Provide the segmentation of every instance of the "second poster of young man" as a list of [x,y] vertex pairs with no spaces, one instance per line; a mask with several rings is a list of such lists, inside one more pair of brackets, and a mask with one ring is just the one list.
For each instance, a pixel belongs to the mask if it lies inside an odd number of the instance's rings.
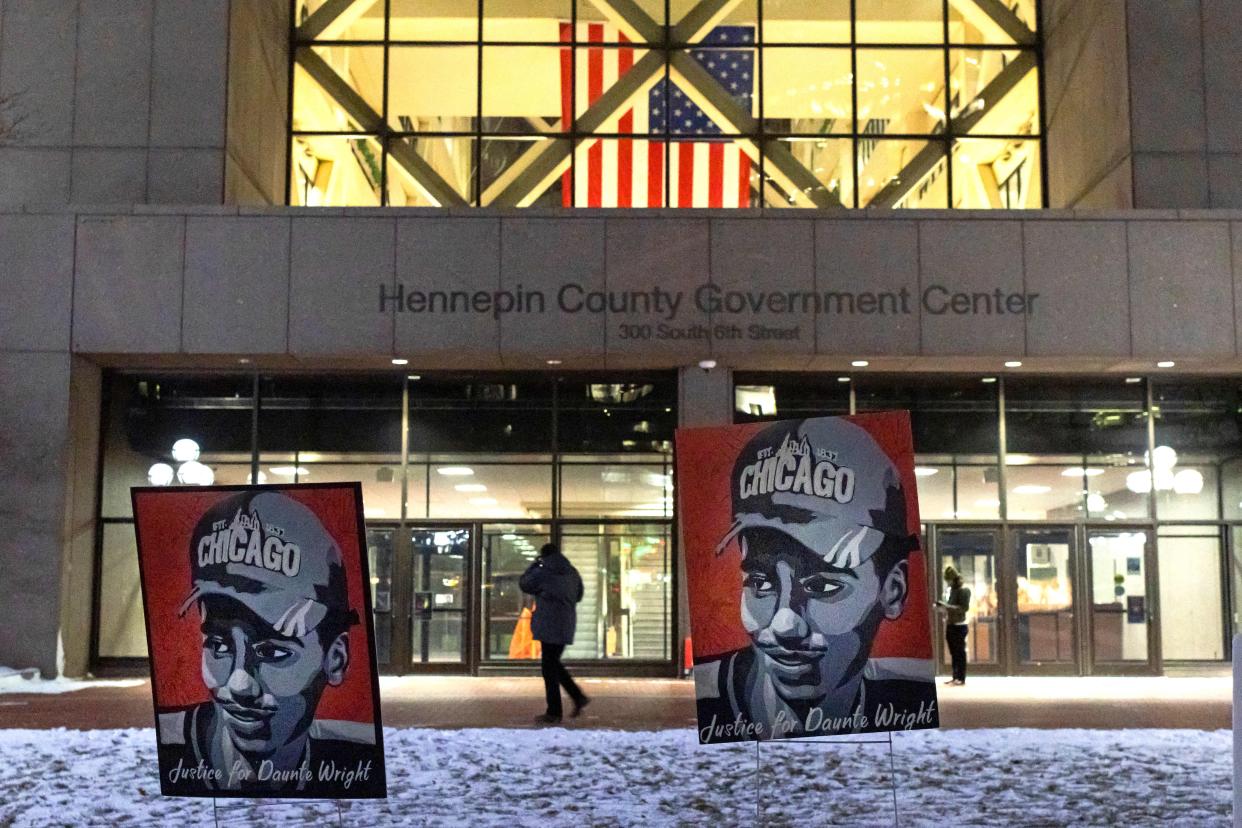
[[133,498],[155,705],[161,790],[166,796],[374,798],[387,796],[359,484],[287,486],[134,489]]
[[909,415],[901,412],[681,430],[677,434],[677,490],[688,581],[700,743],[713,743],[934,728],[939,726],[924,555],[921,546]]

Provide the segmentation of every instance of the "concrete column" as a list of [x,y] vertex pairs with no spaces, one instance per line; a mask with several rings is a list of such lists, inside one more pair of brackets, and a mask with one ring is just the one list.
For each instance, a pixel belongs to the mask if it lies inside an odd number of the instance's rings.
[[1117,56],[1126,54],[1126,0],[1097,0],[1088,4],[1071,0],[1045,0],[1043,13],[1046,152],[1048,156],[1048,202],[1051,207],[1122,209],[1133,207],[1131,163],[1129,65]]
[[102,409],[102,373],[98,366],[79,356],[71,360],[67,444],[68,467],[65,481],[60,596],[60,623],[63,675],[81,678],[89,673],[92,612],[95,592],[94,569],[99,510],[97,501],[100,442],[100,413]]
[[[45,677],[58,675],[58,644],[60,624],[62,560],[69,444],[70,355],[66,352],[0,351],[0,496],[0,606],[0,664],[17,668],[38,667]],[[90,596],[82,596],[89,614]]]
[[[679,371],[678,417],[680,427],[700,427],[732,424],[733,394],[732,372],[725,368],[716,368],[709,372],[696,367],[687,367]],[[683,540],[678,526],[677,580],[679,585],[677,598],[678,604],[678,630],[674,642],[676,662],[682,670],[689,667],[684,658],[684,642],[690,635],[690,622]]]
[[1199,0],[1166,0],[1156,3],[1145,0],[1130,0],[1126,8],[1133,158],[1134,208],[1207,208],[1209,204],[1203,10]]
[[231,4],[229,25],[226,156],[224,203],[250,205],[284,204],[288,148],[287,122],[289,57],[288,53],[290,4],[285,0],[248,0]]

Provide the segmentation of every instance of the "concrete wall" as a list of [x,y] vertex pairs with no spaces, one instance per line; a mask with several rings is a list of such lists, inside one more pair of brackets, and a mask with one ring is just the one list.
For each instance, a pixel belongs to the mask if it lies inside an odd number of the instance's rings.
[[288,56],[289,7],[287,0],[246,0],[232,3],[229,26],[231,34],[228,69],[229,77],[225,171],[225,204],[285,204],[288,113]]
[[0,95],[12,98],[14,112],[23,118],[17,137],[0,147],[0,205],[176,203],[219,204],[223,190],[225,102],[229,0],[5,0],[0,5]]
[[1242,108],[1237,91],[1242,87],[1242,63],[1238,59],[1238,44],[1242,34],[1242,5],[1233,0],[1166,0],[1158,3],[1130,0],[1127,11],[1132,89],[1132,127],[1134,154],[1135,207],[1238,207],[1242,205]]
[[[343,360],[364,368],[400,354],[428,367],[542,368],[548,359],[562,359],[567,368],[681,367],[709,356],[738,369],[832,367],[864,355],[878,367],[944,369],[996,368],[1000,359],[1021,358],[1051,370],[1144,368],[1156,357],[1214,369],[1238,364],[1234,250],[1242,214],[1213,212],[860,214],[815,219],[794,213],[757,217],[610,213],[386,211],[322,211],[218,208],[173,212],[152,209],[46,218],[77,227],[71,349],[79,354],[176,357],[207,355],[224,364],[244,356],[266,361]],[[874,309],[806,311],[706,312],[693,302],[703,284],[743,302],[774,292],[907,292],[908,310]],[[543,293],[542,313],[399,312],[397,291],[517,291]],[[587,292],[674,292],[684,295],[675,319],[657,307],[570,313],[558,309],[558,290],[571,283],[575,302]],[[972,300],[966,313],[939,313],[919,297],[944,288],[935,298],[942,309],[949,293],[1037,295],[1028,313],[1000,312]],[[752,325],[780,332],[783,338],[752,337]],[[721,336],[721,327],[737,325],[737,336]],[[64,306],[48,307],[66,323]]]
[[1044,7],[1046,110],[1050,203],[1051,207],[1104,208],[1242,208],[1242,63],[1237,56],[1242,33],[1242,4],[1232,0],[1046,0]]
[[1133,206],[1132,154],[1130,138],[1130,91],[1129,64],[1118,56],[1126,54],[1126,0],[1045,0],[1043,11],[1046,150],[1048,155],[1049,203],[1051,207],[1128,208]]

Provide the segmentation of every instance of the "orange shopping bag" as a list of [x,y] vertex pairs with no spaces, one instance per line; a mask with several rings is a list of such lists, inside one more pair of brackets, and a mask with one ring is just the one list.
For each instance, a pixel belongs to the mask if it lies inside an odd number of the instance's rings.
[[509,659],[538,659],[541,655],[541,644],[533,639],[531,624],[533,615],[532,608],[523,608],[518,619],[510,644],[509,653]]

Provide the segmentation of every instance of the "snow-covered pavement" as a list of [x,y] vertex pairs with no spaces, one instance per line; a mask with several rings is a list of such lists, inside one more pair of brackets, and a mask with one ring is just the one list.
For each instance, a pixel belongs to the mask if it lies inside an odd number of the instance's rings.
[[[691,730],[644,732],[556,728],[545,730],[469,730],[391,729],[385,732],[390,798],[385,802],[343,803],[343,825],[500,826],[892,825],[887,744],[764,744],[758,776],[754,745],[699,747]],[[1230,814],[1230,735],[1228,731],[1150,730],[1096,731],[1011,729],[901,733],[894,738],[902,826],[1089,826],[1226,825]],[[213,825],[211,801],[160,798],[152,730],[0,730],[0,826],[101,825]],[[337,807],[330,803],[254,803],[221,800],[220,825],[337,824]]]

